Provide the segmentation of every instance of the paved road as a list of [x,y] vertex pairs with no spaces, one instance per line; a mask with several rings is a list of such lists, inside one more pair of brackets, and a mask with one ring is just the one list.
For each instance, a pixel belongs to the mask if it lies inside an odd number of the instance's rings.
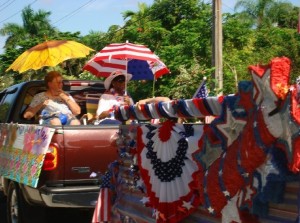
[[2,192],[0,192],[0,221],[1,223],[5,223],[6,221],[6,214],[5,216],[6,211],[6,207],[5,203],[6,201],[4,197]]
[[47,212],[47,223],[91,223],[92,217],[92,211],[75,210],[71,209],[53,209],[55,210],[51,210],[51,212]]
[[[91,223],[92,216],[93,212],[91,209],[90,211],[84,210],[77,210],[64,208],[64,209],[58,208],[60,209],[51,209],[51,211],[47,211],[46,214],[46,219],[41,223]],[[0,223],[6,223],[6,202],[5,198],[1,192],[0,193]]]

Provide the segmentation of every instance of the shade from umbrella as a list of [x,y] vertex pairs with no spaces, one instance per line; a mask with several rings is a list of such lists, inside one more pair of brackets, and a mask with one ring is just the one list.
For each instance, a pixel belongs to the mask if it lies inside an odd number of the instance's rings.
[[22,73],[26,71],[31,69],[33,70],[37,70],[45,66],[55,66],[64,61],[70,59],[85,57],[92,51],[94,51],[93,49],[86,46],[80,43],[74,41],[62,40],[50,40],[52,41],[47,41],[37,45],[27,50],[18,57],[9,67],[6,71],[13,70]]

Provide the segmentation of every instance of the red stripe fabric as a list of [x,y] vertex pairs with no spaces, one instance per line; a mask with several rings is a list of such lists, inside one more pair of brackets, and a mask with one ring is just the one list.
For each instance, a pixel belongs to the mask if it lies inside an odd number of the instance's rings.
[[95,58],[95,61],[99,60],[115,58],[118,59],[138,59],[151,61],[155,62],[157,60],[157,56],[148,48],[142,45],[133,44],[129,43],[124,43],[122,44],[111,44],[105,47],[97,54],[97,58]]
[[207,110],[203,102],[204,102],[204,99],[200,98],[193,98],[193,102],[194,104],[200,112],[202,114],[205,116],[209,116],[212,115],[212,113],[211,115],[209,111],[207,111]]
[[116,70],[119,70],[124,73],[127,73],[126,66],[127,61],[125,60],[114,59],[108,60],[109,59],[105,60],[94,61],[94,58],[92,58],[83,68],[83,69],[88,71],[98,77],[108,77],[111,73],[112,72]]
[[96,206],[94,212],[92,222],[93,223],[107,222],[111,220],[110,211],[111,213],[111,202],[110,193],[110,189],[106,188],[101,188]]

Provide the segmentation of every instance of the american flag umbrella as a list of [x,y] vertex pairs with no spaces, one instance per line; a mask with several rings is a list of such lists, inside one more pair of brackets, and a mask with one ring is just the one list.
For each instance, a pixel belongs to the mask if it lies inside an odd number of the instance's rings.
[[123,72],[132,74],[132,80],[155,80],[165,74],[170,73],[170,72],[166,65],[160,60],[158,56],[153,53],[150,49],[145,46],[127,42],[125,43],[112,43],[105,47],[100,51],[86,63],[83,69],[89,71],[94,75],[98,77],[108,77],[112,71],[119,70]]

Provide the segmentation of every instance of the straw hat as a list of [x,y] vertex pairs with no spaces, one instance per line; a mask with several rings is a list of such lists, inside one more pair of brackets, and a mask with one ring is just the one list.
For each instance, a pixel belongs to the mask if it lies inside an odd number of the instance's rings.
[[107,89],[108,90],[110,86],[112,81],[113,81],[113,79],[119,76],[123,75],[125,78],[126,83],[132,78],[132,74],[127,73],[127,74],[121,72],[123,71],[118,70],[116,71],[114,71],[105,79],[104,83],[105,89]]

